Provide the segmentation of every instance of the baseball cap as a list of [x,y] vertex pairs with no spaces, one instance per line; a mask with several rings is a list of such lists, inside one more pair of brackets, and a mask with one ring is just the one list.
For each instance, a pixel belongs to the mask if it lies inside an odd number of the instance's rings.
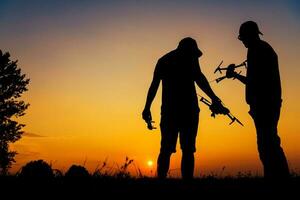
[[181,50],[189,52],[195,52],[198,57],[199,57],[203,54],[202,53],[198,47],[197,43],[194,39],[190,37],[185,37],[187,38],[184,38],[179,42],[178,49]]
[[241,25],[239,31],[239,39],[244,36],[247,35],[254,35],[259,34],[263,35],[261,31],[260,31],[258,26],[256,22],[252,21],[247,21],[242,24]]

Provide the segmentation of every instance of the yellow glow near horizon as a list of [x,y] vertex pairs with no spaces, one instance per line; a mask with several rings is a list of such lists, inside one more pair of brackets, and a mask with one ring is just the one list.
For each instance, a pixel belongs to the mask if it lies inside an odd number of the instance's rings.
[[148,160],[147,163],[148,167],[152,168],[154,163],[153,162],[152,160]]

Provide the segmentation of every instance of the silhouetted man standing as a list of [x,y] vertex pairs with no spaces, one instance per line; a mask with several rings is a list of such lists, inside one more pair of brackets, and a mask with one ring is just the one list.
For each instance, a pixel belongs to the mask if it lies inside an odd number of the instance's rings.
[[287,161],[284,152],[280,145],[280,139],[277,132],[277,126],[280,114],[280,110],[282,101],[281,96],[281,85],[277,55],[271,46],[266,42],[260,39],[259,34],[262,34],[259,29],[256,23],[252,21],[247,21],[240,26],[239,35],[238,39],[243,42],[244,46],[248,48],[247,59],[248,67],[246,77],[238,74],[234,70],[234,64],[230,65],[226,75],[229,78],[236,78],[246,85],[246,101],[250,107],[249,113],[252,117],[254,121],[257,133],[257,140],[259,155],[264,167],[264,176],[267,178],[284,178],[289,176],[289,171]]
[[176,144],[179,132],[179,136],[182,153],[181,171],[183,179],[189,179],[193,178],[194,166],[194,160],[195,144],[198,126],[199,113],[198,101],[194,82],[211,98],[213,103],[211,107],[212,112],[218,114],[225,114],[230,111],[222,106],[221,102],[211,89],[207,80],[201,71],[198,60],[202,53],[198,48],[196,41],[191,38],[183,38],[180,42],[177,48],[159,59],[155,69],[153,79],[147,95],[147,99],[143,113],[143,119],[150,124],[152,119],[150,109],[153,100],[155,96],[161,80],[162,80],[162,95],[161,118],[160,126],[161,130],[161,145],[160,152],[157,163],[157,174],[159,178],[166,178],[169,169],[170,157],[172,153],[176,152]]

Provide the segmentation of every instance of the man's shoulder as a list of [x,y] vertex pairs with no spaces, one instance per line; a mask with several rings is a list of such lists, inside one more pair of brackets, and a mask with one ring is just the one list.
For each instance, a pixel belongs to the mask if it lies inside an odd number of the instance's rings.
[[259,44],[261,50],[272,53],[276,54],[272,46],[267,42],[263,40],[261,40],[260,42],[260,46]]
[[174,50],[172,51],[171,51],[166,54],[159,59],[158,62],[163,63],[169,62],[169,61],[174,59],[176,56],[176,51]]

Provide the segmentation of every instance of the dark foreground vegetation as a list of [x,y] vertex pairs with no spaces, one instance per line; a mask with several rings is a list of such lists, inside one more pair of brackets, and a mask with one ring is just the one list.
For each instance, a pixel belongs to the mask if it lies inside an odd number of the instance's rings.
[[94,196],[99,197],[126,197],[130,198],[135,197],[144,198],[164,196],[177,197],[201,197],[205,196],[214,197],[229,197],[241,199],[250,198],[258,199],[262,197],[284,196],[288,199],[293,196],[297,199],[299,198],[300,182],[300,177],[294,177],[287,181],[267,181],[260,178],[215,178],[211,177],[197,178],[191,181],[185,181],[178,179],[168,179],[163,181],[152,178],[128,178],[106,177],[67,177],[67,176],[44,179],[38,178],[25,178],[14,176],[0,177],[1,189],[1,194],[13,199],[16,197],[34,197],[38,198],[63,196],[68,197],[84,197],[84,199],[92,199]]
[[132,177],[126,168],[133,162],[126,158],[126,162],[121,166],[119,170],[113,173],[107,173],[107,171],[100,169],[91,174],[82,166],[72,165],[67,172],[63,173],[57,170],[53,170],[50,165],[42,161],[33,161],[24,166],[18,174],[9,176],[0,176],[0,184],[1,194],[0,199],[14,199],[18,197],[22,197],[22,199],[55,199],[79,197],[83,199],[95,199],[112,198],[116,197],[124,199],[138,198],[141,199],[150,199],[148,198],[159,199],[163,196],[175,199],[185,197],[182,199],[210,199],[214,197],[237,199],[257,199],[273,197],[282,197],[285,199],[299,199],[300,177],[294,174],[289,180],[266,180],[260,177],[254,177],[248,174],[243,175],[241,174],[236,177],[226,177],[220,178],[213,176],[207,176],[188,181],[172,178],[164,180],[160,180],[143,176],[137,177]]

